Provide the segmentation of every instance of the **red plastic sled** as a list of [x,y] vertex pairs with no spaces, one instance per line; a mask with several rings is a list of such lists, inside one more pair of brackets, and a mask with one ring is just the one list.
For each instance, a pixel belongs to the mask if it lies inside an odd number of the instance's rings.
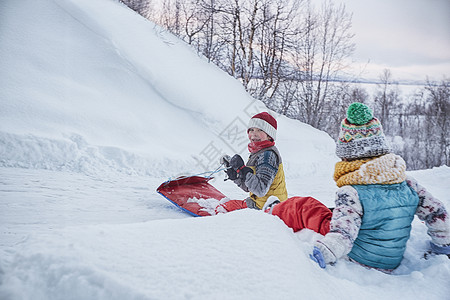
[[165,182],[158,187],[156,191],[171,202],[184,211],[194,216],[208,216],[216,214],[213,211],[218,202],[224,198],[226,198],[226,196],[210,184],[208,182],[212,177],[190,176],[188,177],[180,177],[174,180]]

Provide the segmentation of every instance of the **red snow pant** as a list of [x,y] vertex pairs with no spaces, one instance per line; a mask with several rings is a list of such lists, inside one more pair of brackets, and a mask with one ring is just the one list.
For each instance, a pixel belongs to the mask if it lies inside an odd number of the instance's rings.
[[330,209],[329,209],[319,201],[311,197],[292,197],[274,206],[272,213],[272,215],[278,216],[288,227],[292,228],[294,232],[300,231],[302,229],[307,228],[323,235],[327,234],[330,229],[330,224],[332,213]]
[[[330,223],[333,212],[315,198],[309,197],[292,197],[287,199],[287,200],[275,205],[271,214],[277,216],[289,227],[292,228],[294,232],[300,231],[302,229],[307,228],[323,235],[327,234],[330,229]],[[246,202],[243,200],[231,200],[221,205],[224,208],[228,211],[232,211],[247,208]]]
[[[245,200],[230,200],[218,206],[219,207],[221,207],[228,212],[235,211],[233,210],[238,210],[242,209],[247,208],[247,205]],[[220,211],[217,207],[216,209],[216,214],[219,210]]]

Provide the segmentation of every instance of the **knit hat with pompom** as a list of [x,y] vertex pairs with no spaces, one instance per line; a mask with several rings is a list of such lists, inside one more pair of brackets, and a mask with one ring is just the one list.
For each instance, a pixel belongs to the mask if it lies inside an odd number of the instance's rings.
[[262,130],[270,137],[274,140],[276,139],[277,127],[277,122],[275,118],[270,114],[267,112],[262,112],[253,116],[250,120],[247,129],[248,127],[247,133],[250,128],[258,128]]
[[391,152],[391,150],[387,143],[381,124],[378,119],[374,117],[371,109],[366,105],[362,103],[353,103],[348,107],[347,116],[341,123],[340,134],[336,146],[336,155],[342,159],[350,159],[365,158],[383,155]]

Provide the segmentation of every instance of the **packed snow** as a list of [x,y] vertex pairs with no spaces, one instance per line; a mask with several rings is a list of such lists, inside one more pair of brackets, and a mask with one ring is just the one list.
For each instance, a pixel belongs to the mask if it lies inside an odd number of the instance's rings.
[[[217,169],[219,155],[239,153],[246,156],[246,123],[253,114],[265,109],[262,103],[251,98],[237,81],[200,57],[185,44],[116,1],[108,0],[1,0],[0,6],[0,205],[0,299],[325,299],[450,299],[450,260],[444,256],[423,257],[429,243],[425,225],[416,218],[403,262],[392,276],[342,260],[323,270],[309,258],[313,242],[319,235],[309,230],[294,233],[278,218],[259,211],[247,209],[217,216],[195,218],[180,210],[155,191],[163,181],[182,175],[193,175]],[[338,160],[334,153],[334,142],[327,134],[297,121],[278,116],[278,137],[276,143],[283,157],[289,196],[313,196],[328,206],[333,206],[335,186],[332,176],[334,165]],[[450,208],[450,167],[444,166],[435,169],[407,172]],[[247,195],[218,172],[210,183],[232,199],[242,199]]]

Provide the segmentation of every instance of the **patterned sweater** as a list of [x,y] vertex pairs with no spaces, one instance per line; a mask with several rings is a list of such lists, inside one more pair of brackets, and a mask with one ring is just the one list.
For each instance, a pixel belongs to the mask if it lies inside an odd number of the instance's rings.
[[[419,202],[415,214],[425,223],[428,228],[428,233],[431,238],[433,243],[440,246],[446,246],[450,245],[450,216],[441,202],[430,194],[424,187],[420,186],[414,178],[405,175],[406,166],[402,158],[393,154],[388,154],[371,160],[367,159],[363,161],[351,162],[341,162],[336,164],[335,180],[340,187],[336,193],[335,207],[330,225],[330,232],[323,238],[314,244],[320,249],[324,256],[326,263],[334,263],[338,259],[345,256],[350,252],[357,237],[361,226],[361,222],[364,212],[356,190],[352,185],[359,184],[391,184],[405,181],[419,196]],[[348,164],[353,164],[349,169]],[[341,170],[346,168],[349,171]],[[341,168],[343,163],[345,168]]]
[[[278,171],[280,162],[280,158],[277,154],[275,146],[263,149],[255,153],[251,154],[246,166],[255,167],[255,174],[248,173],[245,179],[239,178],[234,181],[240,188],[247,192],[251,192],[259,197],[262,197],[268,193],[269,189],[273,182]],[[250,197],[246,199],[248,208],[259,209]],[[270,149],[274,147],[274,151]]]

